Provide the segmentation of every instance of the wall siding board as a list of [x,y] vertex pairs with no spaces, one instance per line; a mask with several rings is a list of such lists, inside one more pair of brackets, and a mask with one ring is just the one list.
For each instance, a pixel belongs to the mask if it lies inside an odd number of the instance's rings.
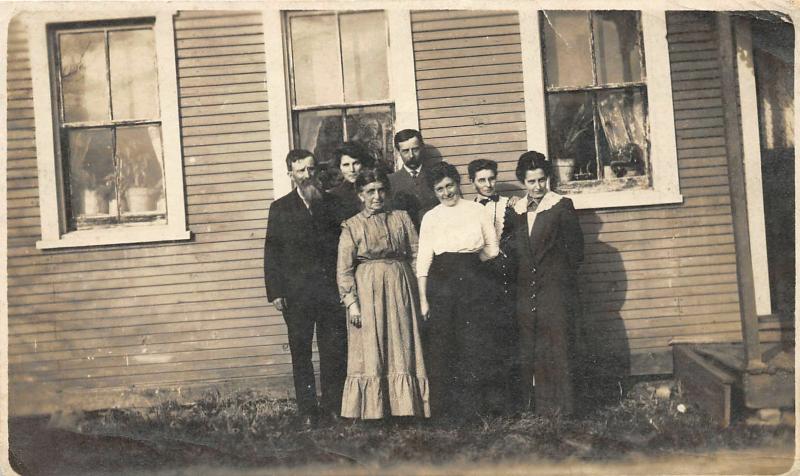
[[[674,336],[715,336],[729,340],[739,339],[738,299],[722,104],[716,29],[709,14],[682,13],[667,15],[680,180],[684,203],[676,205],[579,212],[586,243],[586,258],[581,270],[581,290],[585,313],[584,326],[605,333],[638,359],[634,372],[656,371],[661,359],[649,359],[653,367],[647,368],[648,353],[668,350],[668,340]],[[425,140],[466,175],[465,164],[481,156],[499,161],[499,180],[519,189],[512,175],[517,156],[525,150],[524,98],[512,93],[522,86],[521,63],[516,32],[510,33],[516,13],[464,11],[446,15],[441,12],[412,12],[412,19],[420,124]],[[462,28],[468,22],[485,31],[481,37]],[[464,191],[473,192],[465,176]]]
[[[174,19],[188,223],[194,234],[192,241],[45,251],[35,250],[35,241],[40,238],[31,77],[23,22],[14,19],[9,29],[19,40],[9,44],[9,181],[9,276],[9,341],[12,413],[29,413],[60,406],[65,393],[119,389],[121,393],[105,392],[90,405],[95,408],[117,405],[119,401],[135,397],[132,388],[153,385],[177,386],[230,380],[275,378],[277,393],[290,393],[290,367],[283,320],[266,301],[263,280],[263,238],[269,204],[273,197],[263,35],[260,13],[242,12],[180,12]],[[29,403],[30,389],[36,388],[35,403]]]

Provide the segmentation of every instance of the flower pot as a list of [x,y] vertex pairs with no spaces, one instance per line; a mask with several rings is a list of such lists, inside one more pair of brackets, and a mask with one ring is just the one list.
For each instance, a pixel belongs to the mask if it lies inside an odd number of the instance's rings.
[[573,158],[555,158],[554,161],[555,171],[558,178],[558,183],[566,183],[572,180],[575,167],[576,160]]
[[155,211],[155,201],[150,189],[145,187],[134,187],[127,189],[126,194],[127,208],[129,212],[139,213],[142,212]]
[[104,214],[108,214],[109,210],[109,202],[96,190],[87,190],[89,189],[83,191],[83,214],[86,216],[91,216]]

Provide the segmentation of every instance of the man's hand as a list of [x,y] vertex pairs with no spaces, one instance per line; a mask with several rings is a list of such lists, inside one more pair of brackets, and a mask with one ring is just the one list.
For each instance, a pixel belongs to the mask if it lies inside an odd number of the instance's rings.
[[285,298],[279,297],[279,298],[274,299],[273,304],[279,312],[284,312],[284,310],[288,308]]
[[513,208],[520,199],[520,197],[518,196],[511,196],[508,201],[507,204],[507,208]]

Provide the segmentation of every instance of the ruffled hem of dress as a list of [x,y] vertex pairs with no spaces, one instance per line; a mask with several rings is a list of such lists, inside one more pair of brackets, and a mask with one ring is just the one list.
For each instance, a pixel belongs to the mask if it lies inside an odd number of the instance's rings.
[[430,417],[429,390],[428,379],[424,377],[419,377],[409,374],[396,374],[387,376],[347,376],[344,385],[341,415],[346,418],[379,419],[389,416],[419,416]]

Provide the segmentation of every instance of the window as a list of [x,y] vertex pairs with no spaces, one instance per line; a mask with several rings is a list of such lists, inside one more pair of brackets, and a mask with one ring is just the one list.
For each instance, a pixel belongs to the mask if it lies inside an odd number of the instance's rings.
[[613,190],[648,187],[649,153],[647,122],[647,89],[639,13],[627,11],[543,11],[541,15],[548,129],[547,130],[549,154],[555,164],[558,191]]
[[523,43],[523,75],[526,103],[526,124],[529,148],[546,152],[555,165],[551,186],[558,192],[570,196],[577,208],[600,208],[681,203],[678,170],[669,51],[667,41],[665,11],[592,11],[588,10],[542,11],[532,6],[520,9],[520,32]]
[[55,61],[53,85],[58,103],[58,139],[62,158],[65,205],[68,231],[137,223],[166,223],[166,201],[158,92],[154,34],[151,21],[143,23],[98,25],[86,28],[51,28],[51,46]]
[[85,13],[57,15],[41,14],[29,20],[38,156],[40,172],[39,189],[43,239],[36,244],[40,249],[186,239],[191,236],[186,230],[177,105],[177,87],[171,13],[158,13],[149,17],[87,18]]
[[344,141],[355,141],[365,146],[379,162],[388,167],[393,168],[394,102],[391,95],[388,68],[388,35],[386,15],[383,11],[358,11],[354,12],[289,12],[286,17],[287,26],[292,133],[294,147],[312,151],[322,163],[330,161],[335,148]]

